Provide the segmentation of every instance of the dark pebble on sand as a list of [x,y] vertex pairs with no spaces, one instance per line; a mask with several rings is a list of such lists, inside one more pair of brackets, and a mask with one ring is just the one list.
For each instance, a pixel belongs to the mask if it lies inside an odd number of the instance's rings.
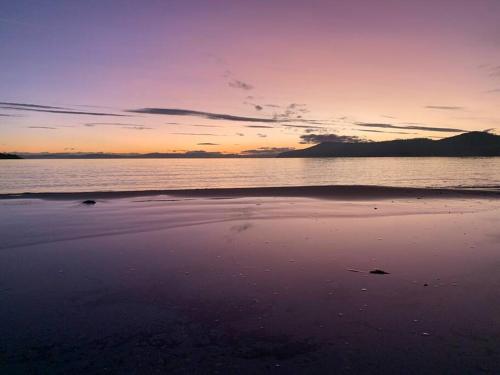
[[96,201],[92,200],[86,200],[82,202],[82,204],[89,205],[95,205],[96,203]]
[[372,274],[382,275],[389,274],[388,272],[387,272],[379,269],[375,269],[369,272]]

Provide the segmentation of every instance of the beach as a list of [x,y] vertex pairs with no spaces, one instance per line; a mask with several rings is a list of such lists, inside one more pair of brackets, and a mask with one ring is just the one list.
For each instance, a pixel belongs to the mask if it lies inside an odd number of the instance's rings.
[[0,17],[0,375],[348,375],[451,375],[500,374],[500,0],[427,2],[414,0],[224,1],[36,1],[2,1]]
[[[345,373],[369,374],[381,372],[399,374],[494,373],[500,360],[499,286],[500,201],[496,192],[434,191],[376,188],[322,188],[231,189],[142,194],[106,193],[41,196],[1,196],[0,203],[0,325],[0,368],[3,373],[124,373],[280,373],[284,374]],[[96,205],[82,205],[82,199],[95,199]],[[377,269],[388,274],[371,273]]]

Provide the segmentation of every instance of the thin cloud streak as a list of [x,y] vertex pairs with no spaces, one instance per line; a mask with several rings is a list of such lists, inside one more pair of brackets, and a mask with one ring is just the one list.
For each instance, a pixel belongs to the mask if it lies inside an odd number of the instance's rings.
[[385,134],[396,134],[409,135],[413,135],[418,133],[401,132],[393,131],[387,131],[368,129],[360,129],[357,131],[362,132],[380,133]]
[[288,128],[294,128],[311,129],[325,129],[325,127],[318,126],[302,125],[292,125],[286,124],[282,126]]
[[442,132],[457,133],[466,132],[468,131],[463,129],[435,127],[421,126],[411,125],[407,126],[401,125],[395,125],[384,123],[370,123],[358,122],[354,124],[361,127],[378,128],[403,129],[414,130],[431,131],[438,132]]
[[150,127],[140,126],[123,126],[122,129],[135,130],[141,131],[142,130],[149,130],[154,129]]
[[104,126],[125,126],[138,127],[142,127],[144,126],[139,124],[121,123],[86,123],[83,125],[87,127]]
[[46,113],[63,114],[82,115],[101,116],[126,117],[129,117],[129,115],[117,114],[106,113],[94,112],[72,111],[66,110],[58,110],[40,109],[28,107],[22,107],[4,106],[0,106],[0,108],[5,109],[23,111],[42,112]]
[[450,106],[432,105],[428,105],[424,107],[427,109],[445,110],[463,110],[464,108],[465,107],[457,106]]
[[140,108],[142,109],[127,110],[126,112],[146,114],[166,115],[173,116],[185,116],[200,117],[209,119],[214,120],[227,120],[231,121],[275,123],[280,122],[276,119],[247,117],[226,114],[222,114],[207,112],[199,111],[182,109],[160,108]]
[[185,124],[174,122],[167,122],[164,124],[169,125],[175,125],[186,126],[197,127],[214,128],[219,128],[223,126],[213,125],[195,124]]
[[168,134],[172,134],[178,135],[195,136],[225,136],[227,135],[223,135],[208,133],[190,133],[176,132],[172,132]]
[[259,125],[248,125],[244,127],[248,128],[274,128],[273,126]]
[[51,106],[34,104],[26,103],[5,102],[4,102],[0,102],[0,106],[5,106],[19,107],[34,108],[41,109],[64,110],[68,110],[68,108]]
[[139,124],[119,123],[87,123],[83,126],[90,127],[99,127],[104,126],[119,127],[123,129],[134,130],[150,130],[155,128],[148,127],[144,125]]

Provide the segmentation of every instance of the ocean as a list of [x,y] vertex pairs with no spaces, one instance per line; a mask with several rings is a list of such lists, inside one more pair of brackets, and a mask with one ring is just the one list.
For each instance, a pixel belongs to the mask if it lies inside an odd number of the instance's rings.
[[129,191],[175,189],[253,187],[286,186],[346,185],[367,185],[404,187],[489,188],[500,188],[500,157],[456,158],[417,158],[389,157],[385,158],[309,158],[283,159],[274,158],[240,159],[48,159],[0,160],[0,194],[34,192]]

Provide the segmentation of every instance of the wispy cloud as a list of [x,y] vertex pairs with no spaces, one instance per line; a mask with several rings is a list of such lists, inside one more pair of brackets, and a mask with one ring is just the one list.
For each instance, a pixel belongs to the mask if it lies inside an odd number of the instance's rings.
[[345,143],[355,143],[363,141],[359,137],[355,136],[338,135],[333,133],[329,134],[305,134],[300,136],[302,144],[314,144],[326,142]]
[[[303,120],[303,116],[309,112],[305,104],[296,103],[292,103],[287,106],[279,113],[275,113],[275,118],[282,121],[296,121]],[[310,121],[312,120],[307,120]]]
[[500,65],[496,64],[492,64],[488,63],[489,64],[482,64],[477,67],[482,70],[486,75],[487,76],[495,79],[500,78]]
[[485,69],[486,69],[487,74],[491,77],[500,77],[500,65],[492,65],[488,64],[483,67]]
[[140,131],[145,130],[150,130],[154,128],[143,126],[124,126],[120,128],[131,130],[136,130]]
[[83,126],[90,127],[96,127],[106,126],[117,127],[130,130],[149,130],[153,129],[153,128],[145,126],[145,125],[138,124],[122,123],[87,123]]
[[[250,102],[244,101],[243,104],[249,105],[253,107],[256,111],[261,111],[265,108],[262,105]],[[254,98],[252,97],[251,97],[252,99]]]
[[56,127],[42,126],[28,126],[28,128],[34,129],[38,129],[53,130],[57,130],[57,128]]
[[42,112],[60,114],[82,115],[100,116],[104,116],[123,117],[128,115],[117,114],[107,113],[94,112],[72,111],[51,110],[33,109],[26,108],[8,107],[2,107],[0,108],[9,109],[27,111]]
[[432,127],[420,125],[396,125],[384,123],[373,123],[357,122],[356,125],[361,127],[378,128],[402,129],[413,130],[431,131],[438,132],[447,132],[452,133],[467,132],[467,130],[461,129],[452,128]]
[[172,134],[178,135],[193,136],[227,136],[225,135],[216,134],[210,133],[194,133],[176,132],[172,132],[168,134]]
[[360,129],[357,131],[364,132],[376,133],[391,134],[403,134],[411,135],[416,134],[418,133],[406,132],[390,131],[386,131],[370,129]]
[[320,126],[302,125],[284,124],[283,127],[290,128],[310,129],[314,129],[316,130],[323,129],[325,128]]
[[435,105],[429,105],[425,106],[426,109],[443,110],[463,110],[466,108],[459,106],[453,106]]
[[244,127],[251,128],[274,128],[273,126],[261,125],[248,125]]
[[229,86],[233,88],[240,89],[248,91],[253,89],[254,87],[251,85],[240,80],[234,79],[228,83]]
[[197,145],[211,146],[215,146],[220,144],[215,143],[205,142],[200,142],[202,143],[198,143]]
[[214,125],[194,124],[185,124],[174,122],[167,122],[164,124],[171,125],[177,125],[186,126],[197,127],[214,128],[219,128],[222,126]]
[[69,108],[51,106],[34,104],[27,103],[7,102],[0,102],[0,105],[3,106],[23,107],[28,108],[47,109],[67,110]]
[[61,107],[56,107],[44,105],[25,103],[0,102],[0,108],[4,109],[20,111],[24,111],[41,112],[59,114],[85,115],[98,116],[117,116],[121,117],[130,115],[98,112],[94,112],[78,111],[65,108]]
[[257,133],[257,136],[261,138],[265,138],[268,136],[265,134],[261,133]]
[[128,110],[127,112],[135,113],[150,114],[162,115],[177,116],[187,116],[200,117],[209,119],[214,120],[226,120],[230,121],[251,122],[256,122],[273,123],[280,122],[276,119],[260,118],[239,116],[226,114],[222,114],[207,112],[191,110],[182,109],[160,108],[144,108],[140,109]]
[[104,126],[143,126],[138,124],[124,123],[109,123],[95,122],[93,123],[86,123],[83,125],[87,127]]

